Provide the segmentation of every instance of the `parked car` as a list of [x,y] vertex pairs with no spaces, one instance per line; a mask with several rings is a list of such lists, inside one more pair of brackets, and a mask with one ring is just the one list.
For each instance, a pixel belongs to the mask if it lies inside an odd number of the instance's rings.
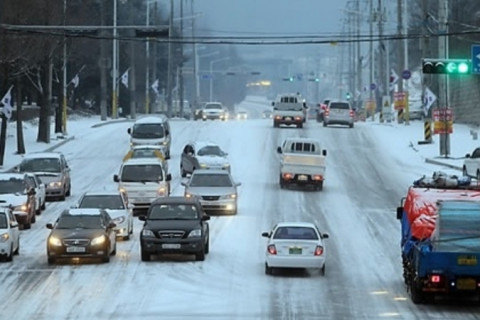
[[355,112],[347,101],[330,101],[324,113],[323,126],[326,127],[329,125],[334,124],[347,125],[353,129],[354,125]]
[[153,254],[177,253],[186,254],[194,254],[197,261],[203,261],[209,252],[209,226],[207,222],[211,217],[206,215],[201,205],[196,198],[177,197],[161,198],[154,201],[150,207],[146,216],[141,216],[139,219],[145,222],[142,230],[140,234],[141,256],[142,261],[150,261]]
[[265,254],[265,273],[271,275],[276,268],[318,268],[323,276],[325,273],[325,264],[326,250],[324,240],[330,236],[326,233],[321,233],[315,224],[308,222],[282,222],[275,225],[271,231],[262,233],[262,236],[268,238]]
[[463,175],[475,178],[480,181],[480,146],[479,148],[475,148],[472,153],[467,153],[464,160],[463,167]]
[[19,225],[11,208],[3,206],[5,207],[0,207],[0,255],[7,261],[13,261],[13,255],[18,255],[20,246],[20,236]]
[[220,169],[230,171],[230,163],[227,158],[228,154],[224,151],[216,144],[212,142],[201,141],[187,143],[184,148],[181,155],[180,168],[181,176],[185,177],[197,169]]
[[106,210],[116,225],[114,229],[117,237],[128,241],[133,233],[133,215],[132,206],[128,204],[127,196],[126,193],[118,191],[99,191],[97,192],[85,192],[80,198],[76,207],[84,209],[85,208],[94,208]]
[[184,195],[188,198],[198,197],[199,200],[203,208],[206,212],[215,212],[222,213],[237,214],[237,210],[238,206],[237,202],[238,198],[238,193],[237,189],[242,183],[236,182],[227,170],[203,169],[198,169],[193,172],[187,182],[182,181],[181,183],[185,188]]
[[30,229],[32,223],[35,223],[36,219],[36,203],[37,203],[34,186],[30,184],[30,182],[26,177],[30,174],[14,173],[0,173],[0,206],[10,206],[12,209],[16,219],[22,229]]
[[37,175],[33,173],[28,173],[24,175],[27,181],[27,182],[35,191],[36,204],[35,205],[35,211],[37,215],[41,214],[41,210],[45,210],[46,206],[46,187],[45,185]]
[[48,264],[54,264],[58,259],[71,258],[93,258],[100,259],[104,262],[110,262],[110,256],[116,254],[116,236],[115,229],[116,225],[106,210],[100,209],[85,209],[71,208],[63,211],[54,224],[49,223],[45,226],[51,231],[47,239],[47,254]]
[[15,168],[15,171],[22,173],[31,172],[36,174],[46,186],[46,199],[58,198],[63,201],[66,197],[71,195],[71,187],[70,168],[63,154],[59,152],[39,152],[37,153],[31,153],[24,156],[19,166]]

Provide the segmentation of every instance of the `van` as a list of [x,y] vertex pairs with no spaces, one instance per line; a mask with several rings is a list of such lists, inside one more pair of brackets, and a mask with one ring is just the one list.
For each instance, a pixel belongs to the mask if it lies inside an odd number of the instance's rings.
[[162,149],[165,156],[170,157],[171,133],[169,122],[167,117],[163,115],[158,116],[150,116],[141,118],[135,121],[131,128],[128,128],[127,132],[131,135],[130,144],[131,147],[139,145],[154,145],[158,146]]

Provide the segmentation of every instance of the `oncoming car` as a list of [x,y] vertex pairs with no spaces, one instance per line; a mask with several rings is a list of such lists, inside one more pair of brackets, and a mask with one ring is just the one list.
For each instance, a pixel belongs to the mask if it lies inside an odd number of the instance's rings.
[[181,155],[180,166],[181,176],[185,178],[187,174],[191,174],[195,169],[220,169],[230,171],[230,164],[227,158],[228,154],[221,149],[217,144],[210,142],[197,141],[189,143],[185,146]]
[[270,275],[274,273],[275,268],[318,268],[323,276],[325,273],[325,258],[326,254],[325,245],[323,240],[330,236],[326,233],[321,233],[318,229],[315,224],[308,222],[281,222],[274,226],[270,232],[263,232],[262,236],[268,239],[265,258],[265,273]]
[[248,115],[246,111],[238,111],[237,114],[237,116],[236,116],[238,120],[246,120],[248,117]]

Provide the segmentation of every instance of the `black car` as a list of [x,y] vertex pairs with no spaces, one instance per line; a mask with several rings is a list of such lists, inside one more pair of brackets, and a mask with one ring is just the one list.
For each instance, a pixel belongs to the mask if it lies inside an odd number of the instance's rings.
[[139,216],[140,220],[145,221],[143,228],[140,234],[141,252],[141,257],[142,261],[150,261],[152,254],[166,254],[171,253],[194,254],[197,261],[203,261],[206,255],[209,251],[209,224],[205,221],[210,220],[210,216],[206,215],[199,201],[195,198],[176,197],[157,198],[151,205],[146,216]]
[[110,262],[110,256],[116,254],[116,234],[114,229],[116,225],[108,213],[102,209],[67,209],[60,214],[55,224],[47,223],[47,228],[52,230],[47,239],[47,256],[49,265],[53,263],[58,259],[65,258],[99,258],[104,262]]

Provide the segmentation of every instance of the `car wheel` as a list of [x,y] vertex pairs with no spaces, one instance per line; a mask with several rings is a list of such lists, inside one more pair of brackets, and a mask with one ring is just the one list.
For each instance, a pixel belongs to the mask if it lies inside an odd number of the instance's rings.
[[480,170],[477,170],[476,175],[477,182],[478,181],[480,181]]
[[110,255],[108,252],[107,255],[102,258],[102,262],[107,263],[111,262],[110,261]]
[[353,128],[354,126],[353,122],[352,124],[349,124],[349,128]]
[[132,235],[133,233],[133,220],[130,224],[129,234]]
[[23,225],[23,229],[31,229],[31,221],[27,222],[27,223]]
[[65,187],[63,193],[60,197],[60,201],[65,201],[66,197],[66,192]]
[[325,263],[322,268],[320,270],[321,275],[324,276],[325,276],[325,267],[326,269],[325,265]]
[[71,185],[69,185],[69,187],[65,195],[68,197],[71,196]]
[[130,238],[130,233],[128,233],[128,235],[122,237],[123,242],[124,241],[128,241]]
[[39,202],[39,207],[37,208],[35,213],[36,215],[40,215],[42,212],[41,205]]
[[196,254],[195,253],[195,257],[196,261],[204,261],[205,259],[205,249],[201,251]]
[[141,253],[141,260],[144,261],[150,261],[151,259],[151,255],[148,253],[142,250]]
[[273,273],[273,268],[269,267],[266,262],[265,265],[265,274],[270,275],[274,274]]
[[280,188],[282,189],[286,188],[285,187],[284,179],[283,181],[281,174],[279,180]]
[[19,241],[16,249],[14,252],[15,255],[19,255],[20,251],[20,243]]
[[117,252],[117,246],[116,241],[114,247],[114,248],[111,254],[113,256],[115,256]]
[[13,261],[13,244],[12,242],[9,255],[7,255],[5,259],[7,260],[5,261]]
[[36,221],[36,213],[33,213],[31,219],[31,223],[35,223]]
[[320,191],[324,190],[323,189],[323,181],[321,181],[317,186],[317,190]]
[[207,242],[205,245],[205,254],[208,254],[209,252],[209,239],[208,237]]
[[324,119],[323,123],[323,127],[327,127],[327,125],[328,125],[326,121]]
[[43,201],[41,205],[41,210],[45,210],[46,208],[46,201],[44,198]]

